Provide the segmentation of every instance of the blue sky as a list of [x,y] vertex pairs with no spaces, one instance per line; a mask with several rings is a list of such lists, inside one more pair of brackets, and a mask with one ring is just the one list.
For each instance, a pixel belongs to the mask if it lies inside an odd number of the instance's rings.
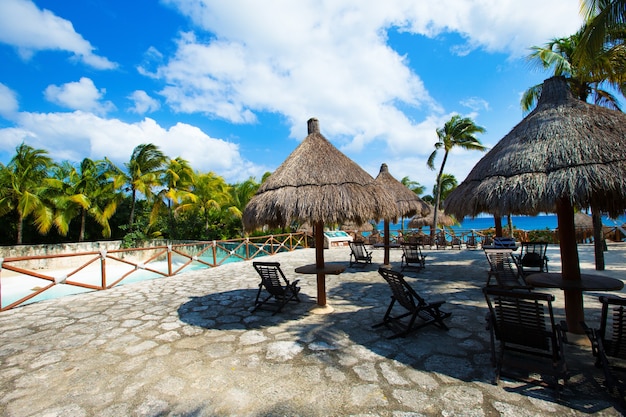
[[[318,117],[322,134],[375,178],[383,161],[397,179],[407,176],[431,189],[437,174],[425,165],[437,139],[435,131],[454,114],[469,116],[488,131],[479,139],[490,148],[524,118],[518,102],[522,91],[550,76],[525,62],[531,45],[543,45],[552,38],[571,35],[582,25],[576,0],[466,0],[329,1],[111,0],[0,0],[0,162],[7,163],[20,143],[47,150],[56,161],[109,158],[120,166],[128,160],[134,147],[142,143],[156,143],[170,158],[183,157],[199,172],[213,171],[232,183],[276,169],[306,135],[306,120]],[[445,170],[462,181],[482,154],[457,150],[451,155]]]

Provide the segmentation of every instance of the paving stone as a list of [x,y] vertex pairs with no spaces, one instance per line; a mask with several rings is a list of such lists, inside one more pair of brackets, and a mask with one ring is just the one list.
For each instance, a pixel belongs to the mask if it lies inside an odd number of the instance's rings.
[[[206,270],[190,271],[177,276],[117,286],[111,289],[35,303],[0,313],[0,416],[139,416],[292,415],[321,416],[334,415],[412,417],[435,416],[537,416],[541,415],[622,416],[617,399],[601,388],[602,372],[595,368],[588,346],[566,345],[572,376],[559,401],[550,388],[535,387],[507,378],[493,386],[489,339],[484,320],[486,309],[481,289],[485,282],[486,259],[481,251],[428,251],[427,268],[419,272],[407,272],[407,279],[424,297],[446,299],[445,310],[452,312],[447,332],[429,325],[403,338],[387,339],[391,332],[386,328],[371,328],[382,319],[390,299],[389,289],[376,271],[384,252],[374,251],[374,264],[326,278],[328,300],[334,311],[329,314],[312,314],[317,292],[315,276],[297,275],[293,270],[316,259],[312,248],[273,256],[290,279],[300,279],[301,303],[288,304],[279,315],[268,311],[251,312],[259,281],[250,261],[233,263]],[[608,274],[626,279],[625,246],[606,252]],[[325,250],[327,262],[348,262],[348,249]],[[582,267],[593,270],[593,246],[580,248]],[[563,316],[563,296],[555,290],[557,318]],[[401,251],[391,251],[392,266],[399,266]],[[585,295],[585,307],[594,306],[598,296]],[[598,320],[599,310],[589,308],[589,321]]]

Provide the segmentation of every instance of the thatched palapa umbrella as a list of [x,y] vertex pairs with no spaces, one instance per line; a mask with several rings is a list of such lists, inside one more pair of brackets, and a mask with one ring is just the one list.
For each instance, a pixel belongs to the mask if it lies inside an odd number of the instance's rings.
[[576,228],[580,230],[581,229],[593,229],[593,220],[591,216],[585,213],[581,212],[576,212],[574,215],[574,223]]
[[[418,196],[390,174],[386,163],[382,163],[376,182],[383,188],[390,192],[395,200],[396,205],[400,216],[411,216],[419,213],[422,215],[431,212],[428,204],[423,201]],[[390,235],[389,227],[390,219],[384,219],[384,265],[389,265]]]
[[283,227],[294,221],[313,223],[315,239],[318,306],[326,306],[323,234],[324,224],[341,224],[347,222],[362,224],[370,220],[379,220],[385,218],[397,218],[397,208],[391,195],[375,183],[374,178],[336,148],[320,133],[318,119],[309,119],[308,124],[308,135],[302,142],[261,186],[244,210],[243,222],[246,229],[251,230],[266,225],[273,227]]
[[[430,211],[427,215],[416,215],[409,221],[408,226],[411,228],[419,228],[425,226],[433,227],[434,217],[434,207],[431,205],[429,205]],[[438,226],[451,226],[457,223],[455,219],[445,213],[439,209],[437,219]]]
[[[620,112],[589,104],[573,97],[564,78],[555,76],[545,81],[537,107],[516,126],[479,161],[460,185],[446,198],[445,209],[460,218],[485,212],[496,215],[517,214],[535,215],[541,212],[557,212],[563,279],[571,289],[581,282],[579,260],[575,238],[574,207],[605,211],[614,216],[621,214],[626,205],[626,115]],[[580,323],[584,319],[582,291],[566,289],[565,293],[566,315],[570,331],[582,332]]]

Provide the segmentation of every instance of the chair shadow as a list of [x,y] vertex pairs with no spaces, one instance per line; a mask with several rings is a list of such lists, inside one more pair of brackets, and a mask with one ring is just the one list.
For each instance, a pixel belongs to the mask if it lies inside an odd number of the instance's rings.
[[188,324],[206,329],[221,330],[248,330],[275,325],[285,321],[291,321],[307,314],[314,302],[307,294],[299,294],[300,302],[291,302],[284,306],[281,312],[273,315],[278,305],[270,301],[252,313],[258,289],[239,289],[225,292],[207,294],[202,296],[191,297],[189,301],[182,304],[177,310],[180,320]]
[[[410,285],[428,301],[448,296],[451,300],[442,306],[442,310],[451,312],[452,316],[446,320],[449,332],[431,325],[421,328],[404,337],[388,339],[394,332],[386,327],[372,328],[375,324],[380,323],[390,302],[390,288],[380,276],[380,281],[359,280],[359,273],[376,270],[379,265],[367,265],[363,268],[349,268],[337,278],[336,284],[328,288],[327,295],[336,311],[326,315],[316,315],[316,320],[306,320],[315,304],[315,298],[300,292],[300,303],[292,302],[284,306],[280,313],[273,315],[272,306],[252,312],[257,289],[240,289],[192,297],[177,309],[180,320],[188,324],[211,330],[252,330],[282,325],[282,332],[290,332],[296,342],[306,346],[314,342],[328,349],[312,351],[318,360],[340,361],[339,357],[347,353],[357,355],[364,354],[363,349],[418,371],[466,382],[491,383],[494,371],[490,359],[489,334],[485,327],[486,304],[470,300],[483,300],[482,287],[486,282],[477,273],[451,277],[442,270],[447,266],[434,264],[437,255],[430,254],[425,269],[417,271],[405,270],[405,276]],[[505,377],[501,378],[501,389],[525,396],[559,404],[578,411],[591,414],[618,404],[581,364],[572,369],[572,378],[557,399],[554,388],[532,385]],[[476,260],[469,268],[486,272],[488,263]],[[400,271],[400,262],[390,266]],[[568,366],[578,358],[567,358]],[[593,363],[592,358],[586,358],[585,362]]]

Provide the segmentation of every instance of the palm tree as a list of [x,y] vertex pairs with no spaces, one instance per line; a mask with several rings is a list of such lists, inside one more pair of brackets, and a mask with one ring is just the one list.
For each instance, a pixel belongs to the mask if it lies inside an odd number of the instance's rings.
[[124,164],[127,170],[125,174],[126,183],[128,187],[127,190],[131,192],[131,208],[129,222],[129,226],[132,231],[137,197],[137,193],[141,193],[149,200],[153,195],[153,188],[161,185],[161,176],[167,158],[159,149],[155,144],[141,144],[134,149],[129,162]]
[[[533,53],[527,58],[537,63],[545,69],[552,68],[554,75],[563,76],[567,79],[573,94],[579,99],[586,102],[591,96],[595,104],[619,110],[618,99],[601,87],[605,85],[613,87],[624,93],[623,84],[624,62],[626,62],[626,51],[621,50],[621,59],[615,52],[603,47],[594,51],[593,55],[588,53],[581,53],[582,46],[581,39],[586,30],[584,26],[580,31],[570,37],[554,39],[543,47],[533,47]],[[596,270],[604,270],[604,261],[601,213],[591,207],[594,227],[594,240],[596,264]],[[524,111],[530,111],[536,104],[536,100],[541,92],[542,84],[530,88],[524,93],[521,104]]]
[[203,219],[204,233],[203,237],[207,237],[210,227],[211,215],[220,212],[222,208],[228,205],[231,200],[229,187],[223,178],[211,172],[204,174],[196,173],[194,183],[191,192],[186,194],[183,198],[183,202],[177,207],[178,211],[185,212],[193,210],[197,211]]
[[230,186],[230,192],[232,204],[232,209],[231,210],[234,216],[241,219],[245,208],[249,201],[254,196],[260,185],[255,178],[251,177],[244,181]]
[[[421,185],[419,182],[411,180],[408,176],[404,176],[400,182],[410,190],[414,192],[418,196],[424,193],[425,189],[425,186]],[[404,216],[402,216],[400,224],[401,226],[401,231],[404,235]]]
[[[443,202],[452,191],[458,186],[458,182],[455,176],[451,174],[442,173],[440,184],[441,182],[440,192],[441,196],[440,201]],[[433,189],[433,195],[437,195],[436,185]]]
[[168,216],[168,224],[170,236],[174,235],[176,229],[174,225],[174,212],[175,208],[180,202],[190,191],[194,181],[194,173],[188,161],[180,157],[169,160],[162,176],[161,181],[164,187],[156,196],[150,219],[150,224],[154,224],[157,220],[161,212],[166,211]]
[[402,178],[400,182],[412,191],[418,196],[424,193],[425,189],[425,186],[421,185],[419,182],[411,180],[408,176],[406,176]]
[[0,193],[0,216],[4,215],[13,210],[17,210],[18,218],[16,243],[22,245],[24,220],[33,213],[38,232],[46,234],[51,227],[53,219],[53,209],[44,201],[43,194],[46,190],[43,184],[48,175],[48,170],[53,164],[52,159],[47,156],[47,151],[33,148],[23,143],[16,148],[16,153],[6,166],[0,164],[0,183],[2,187]]
[[575,55],[576,60],[588,61],[590,57],[595,56],[606,47],[608,41],[612,48],[620,49],[624,47],[623,43],[624,39],[624,27],[626,23],[626,0],[581,0],[581,11],[586,20],[586,24],[581,33],[580,46]]
[[102,228],[102,236],[106,238],[111,237],[110,219],[116,211],[119,198],[116,196],[113,182],[110,178],[115,172],[111,167],[109,161],[105,160],[94,161],[85,157],[78,168],[66,161],[53,169],[54,177],[47,180],[47,184],[57,192],[54,197],[55,207],[55,215],[54,222],[61,235],[65,236],[69,230],[70,223],[75,217],[80,217],[80,226],[78,242],[84,241],[86,225],[86,219],[89,214]]
[[[486,129],[475,124],[471,118],[454,115],[443,127],[436,130],[439,140],[435,145],[435,149],[429,157],[427,162],[428,166],[431,170],[435,169],[434,162],[438,149],[444,149],[444,154],[436,181],[436,189],[434,209],[434,220],[433,224],[437,225],[437,213],[439,209],[441,197],[443,172],[450,152],[453,148],[458,147],[467,150],[474,150],[485,151],[486,148],[475,135],[478,133],[484,133]],[[431,236],[434,240],[436,226],[430,229]]]
[[[553,39],[542,47],[535,46],[531,48],[533,52],[526,59],[544,69],[552,68],[553,76],[564,76],[567,80],[573,94],[578,98],[586,102],[590,97],[595,104],[619,110],[619,102],[615,96],[603,88],[604,85],[619,89],[622,75],[619,69],[615,67],[613,55],[604,50],[591,57],[587,61],[574,60],[574,56],[580,49],[581,30],[575,34],[568,37]],[[541,83],[530,88],[524,92],[521,102],[522,109],[527,112],[534,108],[541,93],[543,84]]]

